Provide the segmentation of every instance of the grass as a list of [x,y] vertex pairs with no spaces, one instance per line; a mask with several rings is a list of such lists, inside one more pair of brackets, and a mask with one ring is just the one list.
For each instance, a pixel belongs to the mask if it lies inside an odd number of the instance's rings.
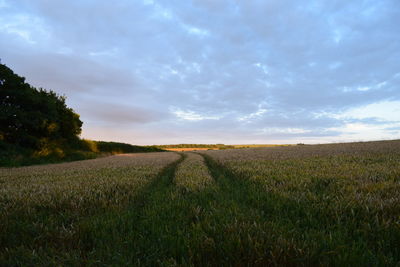
[[327,265],[332,266],[396,266],[400,264],[400,165],[400,141],[377,142],[328,145],[257,148],[189,153],[148,153],[45,166],[37,166],[0,170],[0,265],[13,266],[87,265],[186,266],[276,265],[293,266]]

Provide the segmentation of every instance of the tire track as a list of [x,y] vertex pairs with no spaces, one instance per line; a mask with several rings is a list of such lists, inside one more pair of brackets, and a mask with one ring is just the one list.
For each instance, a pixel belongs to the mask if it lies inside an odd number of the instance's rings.
[[[180,155],[179,159],[164,167],[155,178],[136,195],[132,200],[130,205],[124,210],[90,217],[81,223],[77,234],[84,238],[78,244],[85,265],[91,261],[87,258],[94,258],[90,254],[97,250],[96,261],[107,262],[115,264],[116,263],[109,260],[111,248],[118,247],[119,251],[112,251],[115,253],[122,254],[127,257],[126,262],[134,262],[137,256],[129,252],[134,246],[137,246],[137,242],[129,243],[134,240],[144,238],[148,229],[142,225],[146,225],[146,218],[149,216],[145,213],[164,198],[169,190],[174,186],[173,181],[177,167],[185,160],[186,155],[175,152]],[[131,248],[127,247],[128,243]]]
[[208,168],[205,164],[203,157],[197,153],[190,153],[185,153],[187,157],[179,166],[176,171],[175,174],[174,184],[185,192],[198,192],[206,188],[215,184],[213,179],[210,174]]

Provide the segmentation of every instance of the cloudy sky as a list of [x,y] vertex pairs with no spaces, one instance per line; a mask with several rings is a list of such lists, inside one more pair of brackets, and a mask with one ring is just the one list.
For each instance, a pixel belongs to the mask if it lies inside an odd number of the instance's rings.
[[317,143],[400,138],[400,0],[311,1],[267,0],[114,0],[0,0],[0,59],[34,86],[53,90],[67,96],[67,104],[80,114],[84,124],[82,136],[90,139],[119,141],[138,144],[193,143]]

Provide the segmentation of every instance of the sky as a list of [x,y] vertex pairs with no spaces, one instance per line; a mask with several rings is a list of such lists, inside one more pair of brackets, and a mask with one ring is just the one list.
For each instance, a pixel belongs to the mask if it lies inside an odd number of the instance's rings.
[[114,0],[0,0],[0,60],[34,86],[52,90],[67,97],[67,105],[74,109],[84,123],[82,137],[95,140],[116,141],[142,145],[187,143],[264,144],[349,142],[400,138],[400,0],[333,0],[275,1],[247,0]]

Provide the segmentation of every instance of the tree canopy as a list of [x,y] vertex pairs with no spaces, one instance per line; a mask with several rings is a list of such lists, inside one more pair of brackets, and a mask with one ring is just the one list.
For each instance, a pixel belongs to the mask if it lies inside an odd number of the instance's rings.
[[50,142],[66,143],[78,140],[81,132],[82,122],[77,113],[66,105],[66,98],[57,94],[53,91],[40,88],[38,89],[25,82],[25,78],[19,76],[4,64],[0,64],[0,140],[4,142],[18,145],[24,147],[35,149],[40,149]]

